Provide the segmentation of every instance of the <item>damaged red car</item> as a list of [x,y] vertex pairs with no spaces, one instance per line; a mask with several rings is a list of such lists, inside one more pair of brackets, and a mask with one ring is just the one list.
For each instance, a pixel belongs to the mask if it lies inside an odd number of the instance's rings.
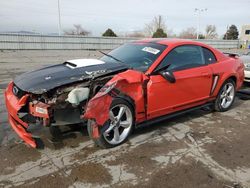
[[231,107],[235,99],[236,91],[240,89],[244,79],[244,65],[235,54],[225,54],[205,44],[193,41],[174,39],[146,39],[122,45],[106,54],[98,60],[92,59],[85,59],[71,60],[61,64],[48,67],[26,73],[17,77],[8,86],[5,93],[6,104],[9,115],[9,123],[19,136],[32,147],[38,147],[37,140],[29,130],[29,126],[39,124],[47,126],[77,123],[87,120],[87,128],[90,136],[96,144],[104,148],[113,147],[123,143],[127,139],[134,128],[141,125],[152,124],[187,112],[205,107],[209,107],[221,112],[226,111]]

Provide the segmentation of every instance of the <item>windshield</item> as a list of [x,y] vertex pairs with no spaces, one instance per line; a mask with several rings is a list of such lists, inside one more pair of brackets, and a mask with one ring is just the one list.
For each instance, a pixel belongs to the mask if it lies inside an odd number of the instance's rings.
[[166,48],[166,46],[160,44],[152,43],[129,43],[121,46],[115,49],[108,53],[108,55],[104,55],[100,60],[104,61],[105,62],[118,62],[119,59],[119,61],[124,63],[129,66],[129,67],[139,71],[145,72],[153,63],[160,55]]

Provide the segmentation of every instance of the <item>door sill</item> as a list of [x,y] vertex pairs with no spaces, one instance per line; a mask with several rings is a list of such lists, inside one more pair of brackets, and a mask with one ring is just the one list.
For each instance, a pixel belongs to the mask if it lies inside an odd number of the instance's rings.
[[213,104],[213,102],[210,102],[208,103],[194,107],[187,109],[179,111],[165,115],[158,117],[136,124],[136,127],[138,127],[150,125],[152,124],[161,122],[175,117],[178,116],[188,113],[193,111],[198,110],[202,108],[211,107]]

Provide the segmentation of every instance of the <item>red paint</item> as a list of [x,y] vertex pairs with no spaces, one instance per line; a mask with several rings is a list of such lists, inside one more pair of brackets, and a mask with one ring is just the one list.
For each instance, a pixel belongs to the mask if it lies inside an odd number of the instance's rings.
[[[168,40],[162,40],[157,43],[163,44],[168,46],[165,51],[161,54],[146,72],[145,74],[132,70],[121,73],[115,76],[106,84],[107,86],[117,81],[115,88],[131,98],[132,98],[135,105],[135,113],[136,123],[142,122],[147,120],[178,111],[200,105],[204,104],[215,99],[222,85],[228,78],[232,77],[236,79],[236,85],[237,91],[241,86],[244,79],[244,68],[243,64],[239,59],[227,57],[221,52],[205,44],[193,41],[173,39]],[[205,66],[176,71],[173,73],[176,79],[176,83],[171,83],[167,81],[160,75],[150,75],[161,62],[166,55],[173,49],[182,45],[196,45],[207,48],[213,52],[216,57],[217,61],[216,63]],[[103,95],[99,92],[89,103],[84,117],[87,119],[94,119],[99,126],[102,126],[109,118],[109,109],[112,102],[112,97],[109,95]],[[213,82],[213,75],[219,75],[219,79],[216,87],[212,95],[210,95]],[[147,84],[145,92],[148,92],[144,96],[143,84],[146,82]],[[138,41],[143,43],[152,41],[152,39],[145,39],[147,40]]]
[[[99,125],[103,125],[109,118],[109,108],[112,102],[112,98],[110,95],[106,95],[99,97],[100,93],[95,96],[95,97],[90,100],[87,106],[86,113],[85,111],[84,118],[87,119],[95,119],[96,123]],[[96,118],[97,117],[99,118]]]
[[28,125],[27,123],[22,121],[18,116],[18,112],[21,108],[23,106],[26,104],[28,99],[29,95],[24,95],[20,100],[12,93],[13,83],[12,81],[8,86],[5,92],[5,100],[6,106],[8,113],[9,113],[8,118],[9,123],[13,129],[18,135],[19,137],[32,147],[35,148],[36,146],[35,140],[31,137],[33,136],[24,129],[28,127]]
[[[33,102],[30,102],[29,105],[29,113],[36,117],[40,117],[42,118],[49,119],[49,111],[50,105],[40,102],[37,101],[37,103]],[[45,109],[46,113],[47,114],[41,113],[39,113],[36,109],[36,108],[40,108]]]
[[93,130],[92,135],[95,140],[96,139],[100,137],[99,128],[100,127],[96,124],[93,125],[93,129],[92,132]]
[[28,126],[28,124],[27,123],[22,121],[18,116],[18,112],[21,108],[21,107],[25,105],[29,96],[28,95],[24,95],[19,101],[18,98],[12,93],[13,83],[12,81],[8,86],[5,92],[5,102],[8,113],[15,119],[18,123],[27,128]]
[[[135,103],[136,110],[135,108],[136,115],[139,111],[144,111],[144,101],[142,89],[142,84],[144,79],[147,79],[147,77],[141,73],[133,70],[129,70],[124,72],[117,75],[106,84],[108,86],[116,82],[116,84],[115,88],[119,90],[122,93],[132,98]],[[96,96],[89,101],[84,117],[86,119],[94,119],[99,126],[102,126],[109,118],[109,111],[112,100],[113,99],[109,94],[103,95],[102,92],[98,92]],[[139,122],[141,118],[139,114],[136,118],[137,122]],[[143,121],[145,117],[145,113],[143,116]]]
[[117,83],[116,88],[124,94],[132,98],[135,105],[136,122],[138,123],[145,120],[146,116],[146,114],[140,112],[145,112],[145,102],[143,88],[143,82],[149,79],[147,76],[140,72],[133,70],[129,70],[119,74],[113,78],[110,82],[112,82],[116,81]]
[[[205,44],[193,41],[173,39],[159,40],[159,43],[168,46],[165,50],[148,69],[144,74],[134,70],[128,70],[114,76],[106,85],[107,87],[115,83],[115,89],[106,94],[102,89],[89,101],[83,116],[86,119],[91,119],[95,121],[92,132],[92,137],[97,138],[100,136],[99,127],[104,125],[109,119],[109,110],[113,100],[114,95],[118,95],[117,97],[123,97],[134,105],[135,117],[135,122],[138,123],[154,118],[181,110],[189,108],[206,103],[215,99],[222,85],[227,79],[231,77],[236,79],[236,85],[237,91],[241,86],[244,79],[244,66],[240,59],[228,57],[219,51]],[[159,75],[150,75],[168,53],[175,48],[182,45],[197,45],[207,48],[213,52],[217,59],[216,63],[200,67],[177,71],[173,73],[176,79],[176,83],[170,83]],[[11,126],[24,141],[33,147],[37,147],[30,133],[26,132],[28,124],[22,121],[18,116],[18,112],[23,106],[27,104],[29,98],[28,94],[19,99],[12,93],[13,85],[12,81],[8,86],[5,92],[5,99],[6,105],[9,115],[9,121]],[[36,117],[43,118],[45,125],[49,120],[49,110],[50,106],[39,101],[37,104],[29,103],[29,112]],[[219,76],[218,82],[212,94],[211,91],[214,74]],[[40,107],[47,110],[48,113],[44,114],[36,111],[36,107]],[[139,43],[153,42],[156,39],[147,39],[139,41]],[[121,92],[119,94],[115,90]]]
[[199,67],[175,72],[174,74],[176,79],[176,83],[171,83],[167,81],[160,75],[155,75],[151,76],[148,86],[148,113],[149,119],[177,111],[181,109],[187,105],[190,106],[190,104],[197,105],[196,103],[202,101],[206,102],[206,101],[210,96],[211,87],[212,83],[212,71],[210,67],[206,66]]
[[34,139],[33,139],[31,134],[27,132],[26,131],[16,120],[15,122],[15,119],[9,115],[8,119],[10,124],[15,132],[17,133],[19,137],[32,147],[35,148],[36,148],[36,143]]

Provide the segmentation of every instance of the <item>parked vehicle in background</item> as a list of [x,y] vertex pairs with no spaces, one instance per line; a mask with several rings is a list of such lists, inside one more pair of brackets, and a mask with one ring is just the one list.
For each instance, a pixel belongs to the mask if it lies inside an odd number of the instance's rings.
[[240,57],[240,58],[243,62],[245,66],[245,72],[244,70],[245,74],[245,78],[244,81],[246,82],[250,82],[250,51],[245,53],[241,56]]
[[240,59],[232,55],[227,55],[205,44],[194,41],[175,39],[146,39],[122,45],[104,56],[98,60],[89,59],[71,60],[61,64],[26,73],[16,78],[8,86],[5,93],[6,104],[9,115],[9,123],[19,136],[27,143],[33,147],[37,147],[37,140],[29,130],[29,125],[39,123],[45,126],[54,126],[61,121],[70,124],[81,121],[80,117],[87,121],[88,133],[96,144],[104,148],[117,146],[125,141],[135,127],[144,124],[154,123],[193,110],[209,106],[220,112],[227,111],[233,104],[236,91],[240,89],[244,79],[244,66]]

